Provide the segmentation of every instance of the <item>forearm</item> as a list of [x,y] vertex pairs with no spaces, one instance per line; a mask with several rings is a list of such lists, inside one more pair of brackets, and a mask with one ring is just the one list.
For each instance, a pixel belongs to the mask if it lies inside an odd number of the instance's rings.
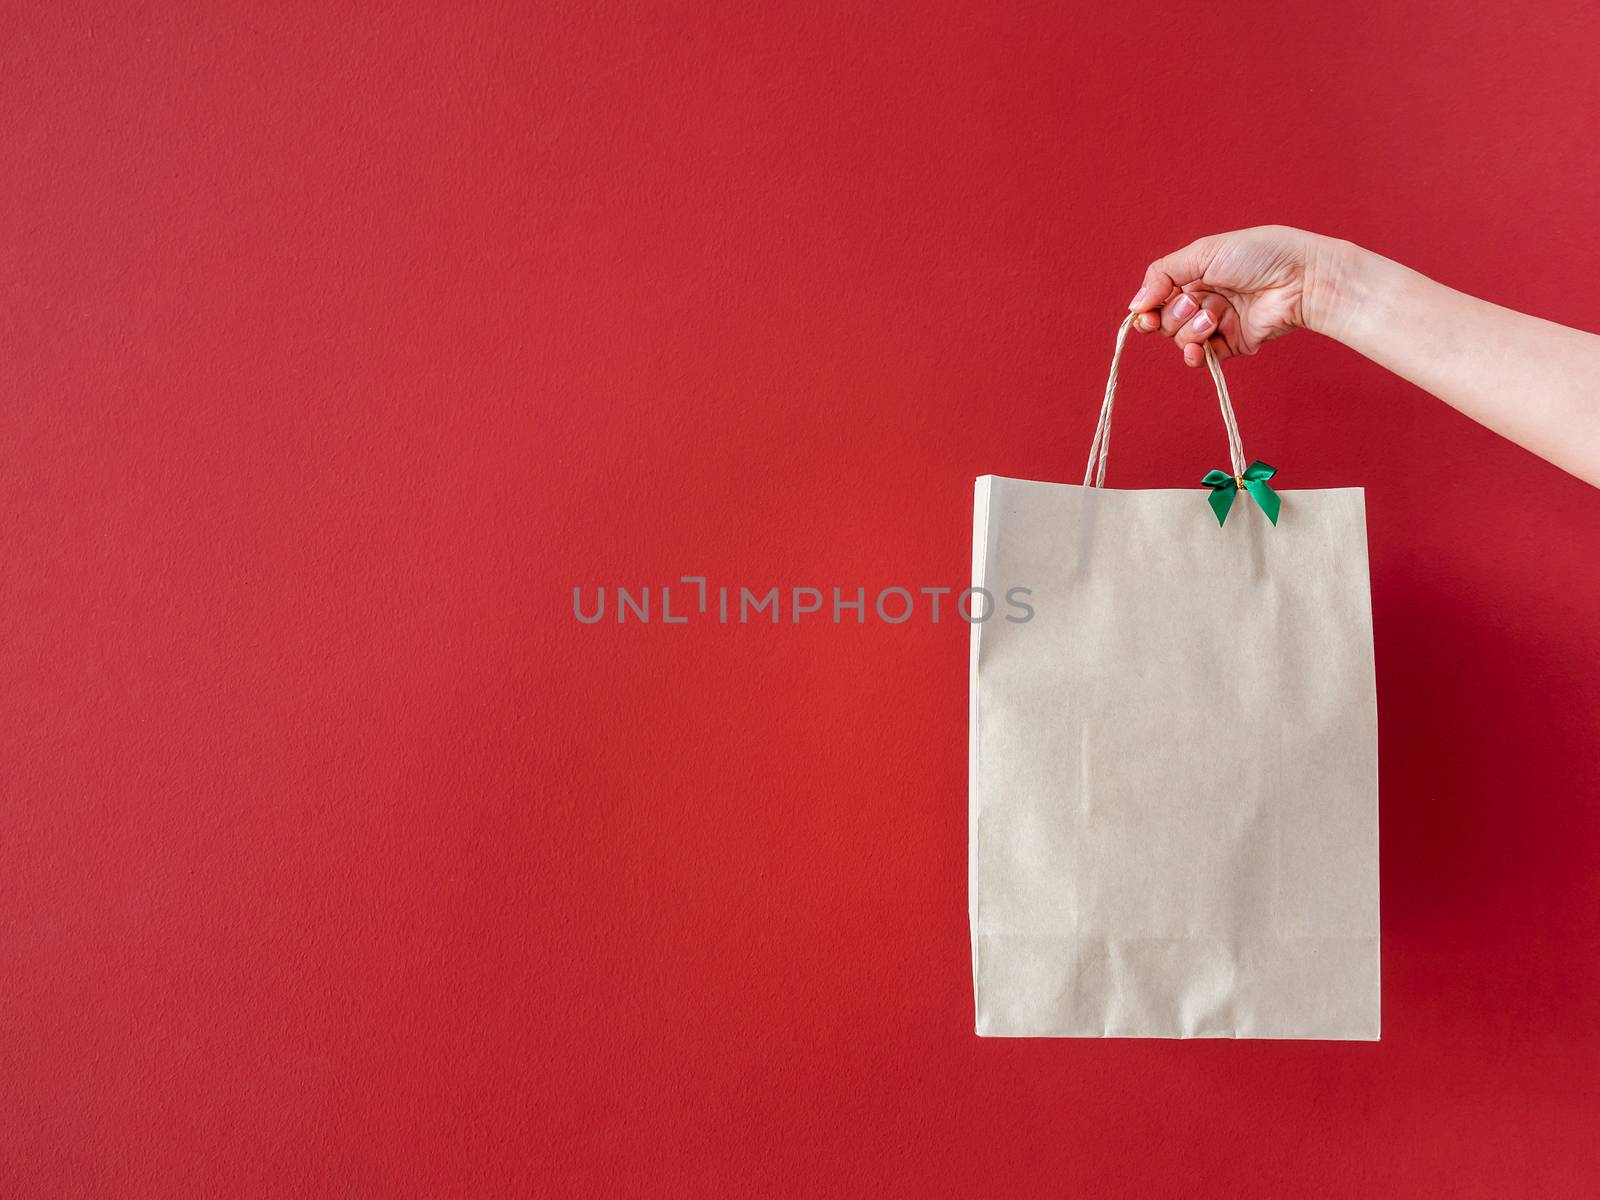
[[1401,265],[1348,243],[1328,243],[1318,277],[1308,281],[1306,324],[1347,345],[1504,436],[1590,483],[1600,485],[1600,337],[1496,306],[1441,285]]

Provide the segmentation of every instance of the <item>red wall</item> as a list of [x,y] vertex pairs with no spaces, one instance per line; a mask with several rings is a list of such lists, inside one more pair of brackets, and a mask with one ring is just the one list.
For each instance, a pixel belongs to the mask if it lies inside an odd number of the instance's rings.
[[[1598,324],[1596,10],[1588,4],[1384,3],[1354,11],[1265,4],[624,4],[288,6],[15,8],[0,47],[0,788],[0,1190],[10,1197],[234,1195],[1593,1195],[1600,1100],[1600,496],[1333,344],[1302,334],[1230,369],[1248,450],[1280,466],[1282,487],[1367,487],[1381,723],[1385,1039],[1378,1045],[976,1040],[966,917],[966,626],[579,625],[573,585],[659,585],[691,573],[736,586],[961,586],[968,575],[972,477],[1078,478],[1116,322],[1147,260],[1202,233],[1274,220],[1350,236],[1467,290],[1567,323]],[[1112,478],[1118,486],[1190,486],[1224,451],[1212,396],[1162,342],[1129,351]]]

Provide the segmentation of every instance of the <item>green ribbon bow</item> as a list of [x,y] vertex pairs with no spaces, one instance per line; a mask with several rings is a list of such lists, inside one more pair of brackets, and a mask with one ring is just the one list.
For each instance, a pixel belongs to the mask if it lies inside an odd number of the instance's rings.
[[1251,463],[1239,477],[1217,470],[1211,470],[1202,479],[1203,484],[1213,490],[1209,502],[1219,522],[1219,526],[1223,525],[1230,510],[1236,493],[1241,487],[1250,494],[1271,522],[1276,525],[1281,503],[1279,497],[1266,482],[1278,472],[1276,468],[1258,460]]

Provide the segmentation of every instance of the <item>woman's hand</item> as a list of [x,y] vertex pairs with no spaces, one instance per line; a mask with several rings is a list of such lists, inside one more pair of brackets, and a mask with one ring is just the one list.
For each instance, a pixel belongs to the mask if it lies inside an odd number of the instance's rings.
[[1347,242],[1281,226],[1267,226],[1203,238],[1151,264],[1130,309],[1141,332],[1160,330],[1177,341],[1189,366],[1202,365],[1208,340],[1220,358],[1255,352],[1266,341],[1305,327],[1334,338],[1441,399],[1479,422],[1587,481],[1600,484],[1600,337],[1505,309],[1455,291],[1390,260]]
[[1177,341],[1189,366],[1200,366],[1204,360],[1203,343],[1210,339],[1219,358],[1255,353],[1264,342],[1306,326],[1329,332],[1321,323],[1329,296],[1338,290],[1337,281],[1349,244],[1285,226],[1266,226],[1203,238],[1151,264],[1129,310],[1143,314],[1134,324],[1142,332],[1159,331]]

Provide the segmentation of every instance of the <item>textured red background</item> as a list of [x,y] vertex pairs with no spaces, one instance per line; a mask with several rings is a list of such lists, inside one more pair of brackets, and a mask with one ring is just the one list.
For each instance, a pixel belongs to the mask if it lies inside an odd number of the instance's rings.
[[[1367,486],[1381,717],[1385,1041],[1377,1045],[977,1040],[973,1035],[965,897],[966,627],[579,626],[570,589],[702,575],[737,586],[961,586],[968,571],[972,477],[1077,478],[1115,324],[1146,260],[1203,232],[1276,220],[1350,236],[1466,289],[1572,324],[1595,324],[1597,153],[1593,6],[1383,3],[1352,14],[1253,4],[1000,5],[977,3],[506,6],[12,7],[0,45],[0,386],[0,1188],[7,1196],[366,1195],[1559,1196],[1596,1193],[1600,995],[1600,496],[1334,345],[1304,334],[1231,368],[1247,446],[1281,467],[1284,487]],[[1130,351],[1113,482],[1185,487],[1223,452],[1213,398],[1160,341]]]

